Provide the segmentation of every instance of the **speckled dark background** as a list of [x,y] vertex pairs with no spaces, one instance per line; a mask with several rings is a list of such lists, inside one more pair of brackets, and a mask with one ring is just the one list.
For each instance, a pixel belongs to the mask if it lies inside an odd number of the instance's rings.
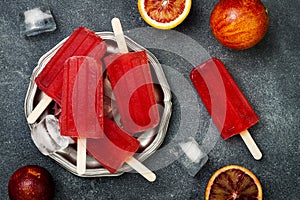
[[[260,122],[249,130],[264,154],[262,161],[255,161],[248,152],[239,135],[226,141],[219,140],[212,152],[209,153],[209,160],[195,177],[190,177],[177,162],[155,172],[158,178],[156,182],[149,183],[137,174],[125,174],[119,177],[109,178],[79,178],[65,170],[48,157],[43,156],[37,149],[31,140],[30,132],[25,119],[23,106],[30,76],[39,58],[61,40],[67,36],[78,26],[85,26],[96,31],[111,31],[110,19],[114,17],[121,17],[124,30],[147,26],[138,13],[137,0],[116,1],[98,1],[88,0],[77,2],[69,1],[21,0],[17,1],[1,0],[0,5],[0,55],[0,163],[0,200],[8,199],[7,186],[10,175],[19,167],[29,164],[38,164],[46,168],[53,175],[56,187],[55,199],[151,199],[203,199],[206,185],[213,172],[224,165],[233,164],[241,165],[253,171],[261,181],[263,187],[264,199],[271,200],[300,200],[300,164],[299,142],[300,124],[300,97],[299,67],[300,59],[300,11],[300,1],[291,0],[279,1],[262,1],[269,10],[270,20],[270,26],[267,35],[259,44],[249,50],[241,51],[232,51],[220,45],[213,37],[209,27],[209,18],[211,10],[217,1],[200,1],[194,0],[190,14],[184,22],[174,30],[185,34],[194,39],[206,49],[211,56],[220,58],[250,101],[260,118]],[[19,12],[36,6],[49,5],[57,22],[58,27],[56,31],[29,38],[25,38],[19,34]],[[168,135],[174,130],[172,123],[180,117],[173,114]],[[158,56],[162,62],[167,62],[169,57],[163,56]]]

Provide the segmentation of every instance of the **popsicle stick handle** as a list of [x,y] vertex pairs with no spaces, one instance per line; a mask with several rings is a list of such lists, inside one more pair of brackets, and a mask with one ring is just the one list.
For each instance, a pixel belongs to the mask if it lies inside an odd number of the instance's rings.
[[250,152],[256,160],[260,160],[262,158],[262,154],[260,150],[253,139],[248,131],[249,130],[246,130],[240,133],[240,134],[244,142],[248,148]]
[[32,124],[36,122],[36,121],[47,107],[51,102],[52,100],[49,96],[45,95],[33,110],[29,115],[27,118],[27,122],[30,124]]
[[112,26],[115,37],[120,53],[127,53],[128,51],[128,50],[124,36],[120,20],[117,18],[113,18],[111,21]]
[[125,162],[140,174],[149,181],[152,182],[154,182],[156,180],[156,176],[153,172],[140,162],[136,159],[133,157],[132,157],[125,161]]
[[86,170],[86,138],[78,138],[77,143],[77,173],[80,174],[84,174]]

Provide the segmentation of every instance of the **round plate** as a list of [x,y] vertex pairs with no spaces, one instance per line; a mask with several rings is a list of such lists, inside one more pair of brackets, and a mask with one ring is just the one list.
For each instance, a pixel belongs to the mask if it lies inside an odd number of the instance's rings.
[[[158,126],[150,130],[145,131],[139,134],[137,138],[140,142],[140,148],[135,155],[136,158],[142,162],[153,154],[161,145],[165,137],[167,130],[172,108],[170,88],[160,64],[153,54],[129,38],[125,36],[125,38],[129,51],[135,51],[146,50],[153,77],[155,83],[155,89],[158,93],[161,106],[160,115],[160,122]],[[127,164],[123,165],[116,173],[112,174],[104,168],[94,159],[88,155],[87,158],[87,168],[85,173],[81,175],[77,174],[76,169],[76,145],[70,144],[67,148],[53,153],[48,156],[50,157],[67,170],[76,175],[86,177],[92,177],[115,176],[121,175],[122,173],[130,171],[131,169]],[[53,48],[42,56],[39,60],[37,67],[33,71],[25,100],[24,108],[26,117],[31,113],[34,107],[41,98],[43,94],[37,87],[34,80],[43,69],[48,62],[54,55],[59,48],[63,45],[67,38],[65,38]],[[97,32],[96,34],[100,36],[107,44],[108,54],[113,53],[117,53],[117,45],[114,36],[112,32]],[[46,109],[39,120],[49,114],[49,109]],[[37,125],[38,121],[33,124],[28,124],[31,130]]]

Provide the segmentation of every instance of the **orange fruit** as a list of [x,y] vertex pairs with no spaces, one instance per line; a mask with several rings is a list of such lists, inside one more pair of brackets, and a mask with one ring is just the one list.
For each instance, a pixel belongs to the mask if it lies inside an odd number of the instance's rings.
[[54,197],[54,183],[51,175],[45,168],[35,165],[29,165],[22,167],[15,171],[12,175],[9,180],[8,187],[8,191],[10,200],[52,200]]
[[187,16],[189,13],[191,6],[192,1],[190,0],[138,0],[138,8],[141,15],[144,20],[150,25],[156,28],[161,29],[171,29],[175,27],[181,23]]
[[236,200],[240,199],[257,200],[262,200],[262,188],[260,183],[256,176],[252,172],[245,168],[240,166],[234,165],[230,165],[222,168],[216,171],[210,179],[208,183],[206,188],[205,199],[208,200]]
[[269,20],[268,11],[260,0],[220,0],[216,5],[213,10],[210,17],[210,25],[212,32],[217,40],[222,44],[227,47],[232,49],[239,50],[247,49],[254,46],[263,38],[267,31],[269,24]]

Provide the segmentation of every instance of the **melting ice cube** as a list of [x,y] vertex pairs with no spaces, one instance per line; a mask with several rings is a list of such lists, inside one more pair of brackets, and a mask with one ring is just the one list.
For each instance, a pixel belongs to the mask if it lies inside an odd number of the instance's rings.
[[[206,154],[207,150],[203,146],[198,144],[196,140],[192,137],[185,137],[181,138],[177,138],[157,151],[150,157],[143,162],[147,167],[153,171],[163,168],[171,164],[176,161],[184,167],[186,172],[191,176],[195,176],[198,172],[208,160],[208,155]],[[139,138],[139,139],[143,145],[143,138]]]
[[190,137],[184,141],[180,142],[179,145],[184,153],[183,154],[178,160],[187,170],[187,171],[191,176],[195,176],[199,170],[203,167],[203,165],[207,162],[208,158],[207,154],[206,154],[195,140],[194,138]]
[[46,32],[54,31],[56,28],[56,24],[54,19],[48,6],[43,6],[45,7],[39,7],[28,10],[24,12],[20,13],[20,30],[21,34],[25,34],[27,36],[33,36],[41,33]]
[[48,155],[60,150],[65,149],[69,144],[71,140],[69,137],[65,137],[60,135],[58,120],[54,115],[47,115],[44,119],[37,124],[36,124],[32,130],[31,135],[33,141],[37,147],[43,155]]

